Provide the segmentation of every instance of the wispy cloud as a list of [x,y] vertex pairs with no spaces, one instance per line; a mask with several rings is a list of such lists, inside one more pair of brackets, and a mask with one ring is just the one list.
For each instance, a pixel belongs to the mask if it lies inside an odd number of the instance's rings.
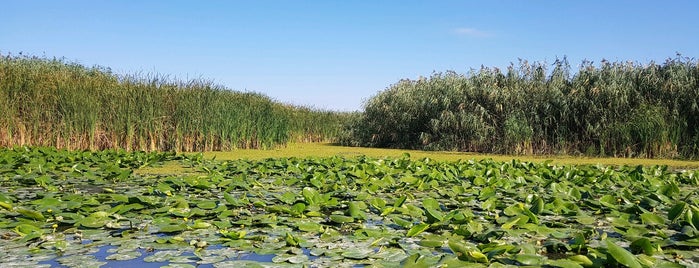
[[461,28],[457,28],[453,30],[454,33],[458,35],[466,36],[483,38],[487,37],[491,37],[495,35],[491,33],[473,28],[469,28],[463,27]]

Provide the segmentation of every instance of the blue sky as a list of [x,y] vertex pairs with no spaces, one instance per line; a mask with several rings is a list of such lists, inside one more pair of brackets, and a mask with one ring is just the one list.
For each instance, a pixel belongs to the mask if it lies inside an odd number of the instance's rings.
[[553,62],[556,57],[566,56],[575,68],[584,58],[598,63],[603,58],[614,61],[661,62],[678,52],[687,57],[699,57],[699,28],[695,19],[699,11],[699,1],[465,1],[348,1],[222,1],[99,1],[50,1],[10,0],[0,3],[0,54],[26,54],[50,57],[61,57],[87,65],[102,65],[121,73],[140,72],[166,74],[179,79],[205,78],[235,90],[260,92],[282,102],[343,111],[360,110],[364,100],[403,78],[413,79],[441,71],[452,70],[462,73],[482,65],[502,68],[519,59]]

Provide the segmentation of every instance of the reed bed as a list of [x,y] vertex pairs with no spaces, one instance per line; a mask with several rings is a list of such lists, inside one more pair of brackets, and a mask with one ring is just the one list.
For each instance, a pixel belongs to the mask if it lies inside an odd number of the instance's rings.
[[586,60],[573,75],[567,59],[557,59],[552,65],[521,60],[518,65],[512,64],[505,70],[484,67],[462,74],[453,72],[435,73],[430,77],[416,80],[402,80],[369,99],[365,105],[364,113],[350,122],[340,140],[345,145],[436,150],[467,151],[514,154],[578,154],[602,156],[686,158],[695,159],[699,156],[699,68],[697,61],[678,55],[661,63],[611,62],[603,60],[598,65]]
[[59,148],[96,150],[115,148],[130,150],[163,151],[223,151],[238,148],[271,148],[295,140],[331,141],[332,135],[346,116],[339,113],[281,104],[261,94],[236,92],[202,79],[182,81],[163,75],[134,74],[126,75],[115,74],[108,68],[98,66],[88,67],[61,59],[49,59],[35,56],[0,54],[0,146],[50,146]]

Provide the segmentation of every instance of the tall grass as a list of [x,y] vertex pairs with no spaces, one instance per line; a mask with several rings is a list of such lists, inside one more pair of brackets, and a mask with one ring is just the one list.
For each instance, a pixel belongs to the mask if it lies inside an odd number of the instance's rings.
[[462,75],[454,72],[436,73],[426,79],[402,80],[369,99],[365,105],[364,113],[348,125],[349,130],[341,140],[344,144],[383,147],[472,151],[498,153],[533,154],[551,154],[555,153],[641,157],[673,157],[696,158],[699,154],[699,66],[697,61],[679,56],[659,64],[652,62],[647,64],[603,61],[597,65],[585,60],[574,75],[566,59],[556,60],[552,65],[520,61],[518,65],[512,64],[505,70],[484,67]]
[[87,67],[60,59],[50,59],[26,56],[0,55],[0,146],[31,145],[76,149],[94,149],[121,148],[129,150],[198,151],[230,150],[236,148],[269,148],[295,140],[329,140],[342,123],[344,114],[281,104],[261,94],[235,92],[205,80],[180,81],[166,76],[137,74],[119,75],[104,67]]

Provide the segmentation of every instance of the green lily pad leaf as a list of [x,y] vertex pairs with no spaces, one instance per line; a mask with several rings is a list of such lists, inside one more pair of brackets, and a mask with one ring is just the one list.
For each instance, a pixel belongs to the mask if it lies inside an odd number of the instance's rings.
[[11,203],[2,201],[0,201],[0,207],[4,208],[4,209],[12,211],[13,207]]
[[14,232],[21,236],[24,236],[35,232],[38,233],[43,233],[42,229],[36,226],[29,224],[19,224],[14,228]]
[[381,215],[382,216],[384,216],[389,215],[394,212],[396,208],[394,207],[386,207],[382,210]]
[[[525,208],[524,207],[523,212],[528,218],[528,220],[535,224],[539,224],[539,220],[537,216],[532,212],[529,209]],[[523,224],[525,223],[520,223]]]
[[188,207],[175,207],[171,208],[167,207],[163,207],[163,209],[167,209],[168,213],[178,217],[190,217],[192,214],[192,210]]
[[687,266],[674,262],[667,261],[654,259],[655,263],[651,266],[650,264],[649,267],[660,268],[686,268]]
[[575,221],[581,224],[586,225],[590,225],[596,222],[596,218],[590,216],[584,215],[580,215],[582,216],[577,216],[575,217]]
[[412,223],[409,221],[404,219],[399,215],[390,215],[389,217],[393,222],[401,227],[406,228],[408,228],[412,226]]
[[509,221],[502,225],[502,229],[508,230],[509,229],[516,225],[521,225],[526,224],[529,220],[530,219],[528,216],[524,215],[520,215],[509,220]]
[[95,256],[89,255],[71,255],[63,257],[56,259],[61,264],[70,267],[100,267],[108,263],[107,262],[99,261]]
[[423,200],[422,205],[423,203],[423,208],[428,208],[436,210],[440,210],[440,208],[439,201],[433,198],[427,198]]
[[609,240],[605,240],[609,254],[619,263],[631,268],[643,268],[639,262],[636,257],[632,253],[621,247]]
[[220,230],[219,233],[223,236],[230,239],[236,240],[244,238],[246,236],[247,232],[243,230],[239,231],[234,231]]
[[699,230],[699,208],[694,206],[692,206],[690,211],[694,212],[693,213],[691,220],[691,222],[695,228],[695,229]]
[[93,217],[85,217],[77,222],[79,225],[88,228],[99,228],[104,227],[108,223],[111,221],[107,218]]
[[129,197],[129,202],[132,203],[139,203],[147,206],[154,207],[158,207],[159,205],[159,201],[157,197],[152,196],[138,195],[140,196],[135,196]]
[[428,222],[432,223],[444,221],[444,214],[440,211],[436,209],[430,208],[425,208],[426,215],[428,219]]
[[165,223],[167,224],[163,224],[157,225],[159,232],[164,233],[172,233],[179,232],[183,231],[187,229],[187,225],[183,223]]
[[45,218],[40,212],[33,210],[22,208],[15,208],[15,212],[19,213],[25,217],[31,219],[39,221],[43,221],[46,219]]
[[7,203],[12,203],[12,199],[11,199],[4,194],[0,193],[0,202]]
[[438,239],[423,239],[419,241],[418,242],[419,246],[435,248],[442,247],[444,244],[444,240]]
[[680,202],[671,207],[673,208],[671,208],[668,212],[668,219],[673,222],[683,213],[687,204],[684,202]]
[[568,258],[568,259],[577,263],[585,267],[588,267],[593,265],[594,264],[587,256],[583,255],[575,255]]
[[172,263],[179,263],[184,264],[189,263],[196,262],[198,257],[188,256],[176,256],[171,258],[168,260]]
[[655,253],[656,249],[648,238],[639,238],[630,244],[631,252],[634,253],[638,254],[639,253],[643,253],[649,256],[651,256]]
[[529,210],[533,213],[539,215],[537,214],[541,214],[543,211],[545,204],[544,200],[540,197],[536,196],[532,201],[531,207]]
[[424,257],[419,254],[420,253],[415,253],[404,260],[400,263],[401,265],[399,266],[406,268],[429,268],[433,266],[434,265],[426,260],[428,259]]
[[695,218],[694,214],[695,214],[692,209],[687,209],[685,213],[684,214],[685,221],[689,224],[695,229],[699,228],[699,226],[694,224],[693,219]]
[[520,214],[523,212],[522,209],[519,204],[514,204],[504,209],[503,212],[506,216],[512,217]]
[[320,237],[321,241],[326,242],[334,242],[339,240],[343,237],[338,231],[333,228],[326,228],[323,232]]
[[225,192],[224,191],[223,197],[224,195],[224,198],[228,204],[234,207],[242,207],[247,206],[250,202],[247,198],[243,196],[244,197],[239,198],[229,193]]
[[491,267],[495,268],[499,263],[495,263],[489,266],[485,266],[487,265],[482,263],[477,263],[466,261],[461,260],[456,257],[457,256],[451,256],[447,255],[443,257],[442,258],[439,263],[438,266],[432,266],[435,267],[451,267],[474,268],[480,268]]
[[462,260],[470,260],[469,256],[469,252],[474,251],[475,248],[471,246],[461,243],[457,241],[450,240],[449,242],[448,240],[448,247]]
[[307,232],[322,232],[323,230],[323,226],[320,224],[315,222],[307,221],[297,222],[297,226],[299,230]]
[[234,260],[230,261],[227,261],[216,263],[213,266],[216,268],[267,268],[271,266],[269,265],[263,265],[259,262],[255,261],[243,260]]
[[348,214],[352,217],[356,219],[365,219],[366,217],[366,213],[362,210],[367,208],[366,203],[359,201],[353,201],[349,203]]
[[517,254],[514,258],[517,262],[523,265],[534,265],[539,266],[543,264],[544,263],[544,259],[542,256],[530,254]]
[[293,264],[297,264],[306,262],[310,259],[309,258],[307,255],[303,254],[298,254],[287,258],[287,260],[286,261]]
[[389,262],[396,262],[394,263],[400,262],[408,257],[408,256],[403,249],[395,248],[386,248],[382,247],[377,253],[372,256],[372,258],[382,259],[383,260]]
[[98,218],[106,218],[110,216],[110,213],[105,211],[97,211],[92,213],[87,217]]
[[471,250],[473,251],[469,251],[467,254],[469,261],[473,261],[479,263],[488,263],[489,261],[487,256],[479,251],[475,250]]
[[384,199],[380,198],[376,197],[378,198],[372,198],[368,201],[370,205],[378,210],[382,210],[386,205],[386,201]]
[[314,188],[308,187],[304,187],[302,191],[302,195],[307,204],[311,206],[316,205],[320,205],[321,201],[321,199],[320,195],[316,189]]
[[395,201],[393,205],[394,208],[397,208],[402,206],[407,199],[407,196],[403,195],[399,197],[395,200]]
[[287,232],[285,238],[286,244],[289,246],[295,247],[299,246],[300,240],[299,238]]
[[604,195],[604,196],[600,198],[599,202],[603,205],[610,208],[616,208],[617,204],[617,199],[614,197],[610,195]]
[[285,192],[283,193],[285,194],[279,195],[277,197],[278,199],[283,202],[289,205],[291,205],[295,203],[297,196],[297,194],[293,192],[289,191]]
[[354,222],[354,218],[352,217],[342,215],[334,214],[333,214],[329,216],[329,217],[332,222],[337,223],[343,224],[344,223],[350,223]]
[[646,213],[641,214],[641,219],[644,224],[651,225],[664,225],[665,223],[664,219],[661,217],[653,213],[648,212]]
[[193,229],[206,229],[211,227],[212,225],[211,223],[199,220],[196,220],[192,226]]
[[550,266],[564,268],[583,268],[583,266],[577,262],[571,260],[565,259],[558,259],[556,260],[550,260],[546,261],[546,264]]
[[141,204],[137,203],[132,203],[134,204],[128,204],[124,205],[118,210],[114,211],[110,210],[110,212],[124,215],[125,213],[133,210],[137,211],[142,209],[145,207]]
[[163,194],[164,194],[168,196],[172,195],[175,190],[169,185],[165,183],[159,183],[155,188]]
[[191,264],[185,263],[170,263],[170,264],[163,266],[160,267],[163,268],[195,268],[197,267]]
[[38,231],[34,231],[22,236],[22,238],[18,242],[25,243],[29,241],[37,239],[42,237],[43,233],[44,232]]
[[427,230],[430,226],[430,224],[426,223],[421,223],[419,224],[418,224],[409,229],[406,235],[408,237],[412,237],[417,235]]
[[297,203],[292,206],[291,207],[289,211],[292,215],[297,216],[302,215],[303,213],[306,209],[306,205],[303,203]]
[[353,259],[357,260],[366,259],[369,255],[374,253],[374,249],[362,248],[352,248],[342,252],[341,256],[342,256],[349,259]]
[[135,259],[143,255],[139,252],[135,251],[130,251],[128,252],[122,252],[113,254],[106,257],[105,259],[109,260],[113,260],[122,261]]
[[216,208],[217,204],[215,201],[202,201],[200,202],[199,202],[195,205],[199,208],[209,210]]

